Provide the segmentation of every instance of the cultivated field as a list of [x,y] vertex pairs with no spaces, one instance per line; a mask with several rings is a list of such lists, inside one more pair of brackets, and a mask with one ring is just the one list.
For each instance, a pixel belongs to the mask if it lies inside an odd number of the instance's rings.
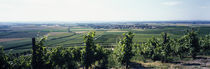
[[[6,53],[18,53],[31,52],[32,45],[31,40],[32,37],[40,37],[46,35],[49,37],[45,43],[46,48],[53,48],[58,46],[67,47],[84,47],[84,43],[83,38],[88,32],[92,32],[92,31],[96,32],[95,41],[95,43],[105,48],[111,48],[115,47],[122,36],[122,34],[127,32],[130,31],[134,33],[135,34],[134,39],[133,38],[134,43],[140,44],[147,41],[151,38],[154,37],[160,37],[162,32],[165,32],[169,34],[172,38],[176,38],[180,37],[185,34],[186,30],[191,28],[195,28],[199,30],[199,32],[200,36],[208,34],[210,34],[210,26],[209,24],[205,25],[206,26],[202,25],[195,26],[187,24],[160,24],[162,25],[154,24],[150,24],[156,26],[160,26],[160,28],[150,29],[94,29],[90,27],[75,25],[71,26],[71,25],[64,26],[66,25],[49,25],[51,26],[43,25],[35,25],[31,24],[33,25],[26,25],[22,26],[22,25],[8,27],[6,31],[4,31],[5,29],[0,30],[0,45],[3,46]],[[174,64],[168,63],[169,64],[164,64],[157,62],[146,63],[139,61],[134,63],[145,65],[143,66],[146,67],[152,67],[150,66],[157,67],[162,65],[166,67],[162,68],[167,68],[173,66],[177,67],[181,66],[178,64]]]
[[[45,35],[49,35],[48,37],[48,41],[46,42],[46,46],[51,47],[59,46],[70,47],[79,47],[84,46],[83,40],[83,36],[89,32],[91,31],[95,31],[96,33],[96,43],[100,44],[102,46],[116,46],[116,44],[119,40],[123,33],[130,31],[135,33],[134,42],[138,43],[145,42],[150,38],[155,37],[159,37],[161,32],[167,32],[171,36],[174,38],[180,37],[182,34],[183,36],[185,31],[193,26],[188,24],[160,24],[161,28],[153,29],[95,29],[88,27],[79,26],[75,25],[70,27],[71,32],[68,32],[68,26],[50,25],[51,26],[43,25],[35,25],[31,24],[33,25],[23,25],[25,26],[20,25],[16,26],[11,26],[10,28],[6,28],[11,30],[9,31],[2,31],[0,35],[0,45],[4,47],[5,50],[8,50],[13,49],[13,51],[18,50],[16,51],[21,50],[21,52],[25,50],[29,50],[31,47],[31,38],[34,37]],[[206,25],[205,26],[201,25],[199,25],[195,28],[198,28],[201,35],[208,34],[209,34],[210,26]],[[158,26],[158,24],[150,24],[153,25]]]

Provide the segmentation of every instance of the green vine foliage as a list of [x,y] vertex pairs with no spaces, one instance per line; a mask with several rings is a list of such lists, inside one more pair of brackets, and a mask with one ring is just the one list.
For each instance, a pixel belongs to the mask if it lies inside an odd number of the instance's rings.
[[93,40],[94,40],[95,32],[91,32],[89,33],[88,34],[84,36],[84,40],[85,46],[86,44],[85,51],[83,57],[84,63],[83,63],[86,69],[88,69],[91,65],[91,64],[95,63],[96,59],[93,58],[96,58],[95,54],[96,56],[95,50],[96,52],[96,47]]
[[93,64],[97,61],[98,61],[100,62],[101,60],[101,68],[106,68],[108,61],[108,56],[109,52],[110,51],[106,50],[99,45],[94,43],[94,40],[95,32],[91,32],[89,33],[88,34],[84,36],[84,42],[86,46],[84,50],[83,49],[83,53],[82,57],[83,55],[82,61],[83,59],[83,64],[85,67],[87,69]]
[[205,55],[210,55],[208,54],[210,51],[209,52],[210,46],[210,35],[205,35],[204,37],[200,39],[201,49],[202,47],[201,52]]
[[169,61],[173,60],[172,57],[175,56],[177,51],[175,50],[177,49],[175,45],[175,40],[170,38],[167,33],[162,32],[164,33],[161,34],[161,38],[157,38],[153,37],[147,42],[143,44],[142,45],[141,54],[146,58],[150,58],[155,61],[169,62]]
[[134,34],[131,32],[125,33],[123,34],[123,38],[119,41],[117,46],[113,50],[105,49],[98,44],[95,44],[95,32],[91,32],[84,36],[84,39],[85,47],[81,48],[73,48],[75,47],[65,48],[60,46],[55,48],[49,48],[45,47],[45,42],[47,39],[46,35],[42,38],[36,39],[32,51],[34,52],[31,54],[17,54],[13,55],[9,54],[5,54],[2,47],[0,47],[0,69],[72,69],[81,68],[83,65],[86,69],[91,68],[95,68],[102,69],[113,68],[117,67],[122,68],[122,64],[123,65],[127,68],[129,68],[130,61],[135,55],[135,58],[143,57],[143,59],[150,59],[156,61],[169,62],[174,60],[178,57],[179,58],[183,58],[187,56],[191,56],[195,59],[197,55],[204,54],[208,54],[210,51],[209,52],[210,46],[210,35],[202,36],[198,36],[198,32],[194,30],[189,30],[187,33],[179,38],[171,38],[168,33],[163,33],[162,32],[161,37],[153,37],[146,42],[144,43],[139,44],[137,43],[133,43]]
[[53,68],[62,68],[60,69],[66,68],[70,69],[71,68],[76,68],[77,67],[77,63],[82,59],[80,59],[81,55],[80,49],[72,48],[68,48],[58,47],[53,49],[52,49],[50,57],[52,64]]
[[133,40],[134,34],[131,32],[126,33],[128,34],[124,33],[123,36],[124,36],[122,40],[121,38],[120,40],[117,47],[115,49],[114,53],[117,57],[115,58],[119,60],[118,61],[122,64],[126,66],[127,69],[130,62],[130,60],[134,55],[132,51],[133,45]]
[[31,56],[29,55],[22,55],[18,57],[13,59],[13,62],[11,64],[12,69],[30,69],[31,67]]
[[2,47],[0,45],[0,69],[9,69],[9,67],[10,67],[8,62],[8,58],[4,52]]
[[[190,30],[186,33],[188,34],[186,34],[182,37],[181,38],[179,41],[180,43],[180,50],[179,48],[180,54],[182,52],[186,54],[185,55],[191,55],[194,60],[198,54],[201,50],[201,47],[202,49],[200,42],[199,44],[200,40],[198,36],[198,32],[193,29],[191,30]],[[185,54],[182,54],[183,56]]]
[[48,65],[51,65],[49,64],[49,60],[47,54],[47,50],[45,46],[44,47],[44,43],[47,39],[47,36],[42,37],[44,38],[36,39],[39,40],[35,42],[35,46],[33,46],[32,62],[32,65],[33,69],[40,69],[52,67]]

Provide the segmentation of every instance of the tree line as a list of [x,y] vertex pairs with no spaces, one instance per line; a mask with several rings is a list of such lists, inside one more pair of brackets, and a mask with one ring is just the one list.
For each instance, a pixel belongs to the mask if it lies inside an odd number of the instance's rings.
[[193,29],[187,31],[187,33],[179,38],[172,38],[169,34],[165,32],[161,33],[161,37],[153,37],[146,42],[144,43],[138,44],[133,42],[133,39],[135,35],[133,32],[124,33],[114,49],[108,48],[106,49],[95,43],[94,36],[95,38],[95,32],[90,32],[84,36],[84,41],[85,47],[81,48],[64,48],[60,46],[59,46],[55,48],[47,48],[45,44],[47,37],[45,36],[41,38],[33,38],[32,41],[33,45],[31,54],[27,54],[15,56],[11,54],[5,54],[2,47],[0,47],[0,69],[74,69],[81,68],[88,69],[99,68],[103,69],[115,67],[125,67],[126,69],[130,67],[131,60],[134,60],[131,58],[133,58],[150,59],[154,61],[169,62],[171,62],[176,59],[179,58],[180,60],[186,57],[190,56],[194,59],[196,59],[196,56],[201,55],[207,55],[210,51],[210,35],[201,36],[200,37],[198,32]]

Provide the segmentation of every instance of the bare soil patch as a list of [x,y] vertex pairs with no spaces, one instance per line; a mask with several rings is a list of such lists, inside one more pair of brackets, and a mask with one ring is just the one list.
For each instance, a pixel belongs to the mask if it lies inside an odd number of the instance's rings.
[[70,29],[73,30],[95,30],[93,29]]
[[132,61],[134,62],[138,63],[136,65],[138,64],[142,66],[139,67],[151,67],[156,68],[160,69],[158,68],[163,69],[210,69],[210,57],[200,57],[202,58],[193,59],[195,60],[180,61],[167,63],[163,63],[159,61],[151,62],[136,61]]
[[113,29],[115,30],[109,30],[106,32],[129,32],[127,31],[117,30]]
[[51,32],[47,34],[51,35],[49,36],[54,36],[67,33],[69,32]]
[[89,32],[87,31],[79,31],[74,33],[76,33],[77,34],[81,34]]
[[26,38],[2,38],[1,40],[0,38],[0,42],[4,42],[17,40],[22,40]]

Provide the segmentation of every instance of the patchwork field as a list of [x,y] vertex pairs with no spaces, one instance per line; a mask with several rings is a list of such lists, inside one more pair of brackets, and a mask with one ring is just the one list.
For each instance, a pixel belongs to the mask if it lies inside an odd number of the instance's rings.
[[[0,31],[0,45],[4,47],[5,50],[14,52],[16,53],[25,51],[29,51],[32,47],[31,42],[31,38],[34,37],[46,35],[48,35],[48,39],[46,43],[46,46],[49,48],[58,46],[69,47],[83,47],[84,45],[83,40],[83,36],[92,31],[96,32],[96,35],[95,42],[102,46],[114,46],[118,45],[116,44],[120,39],[122,36],[122,34],[127,32],[130,31],[135,33],[134,40],[135,43],[137,43],[145,42],[149,39],[153,37],[159,37],[161,32],[167,32],[172,38],[176,38],[181,36],[182,35],[183,35],[186,30],[192,28],[189,26],[187,26],[180,24],[175,25],[175,27],[172,23],[172,25],[166,25],[162,26],[161,24],[161,28],[153,29],[94,29],[89,27],[77,26],[77,25],[69,27],[70,26],[55,26],[35,25],[17,26],[13,26],[10,28],[10,31]],[[208,34],[209,34],[210,27],[208,26],[199,26],[198,28],[201,35]],[[70,29],[70,33],[69,31],[68,29]]]
[[[147,48],[146,44],[150,45],[155,45],[159,42],[154,42],[150,44],[146,43],[145,45],[144,43],[150,41],[148,40],[154,37],[158,38],[162,38],[161,33],[166,32],[170,37],[174,42],[178,42],[178,43],[174,44],[170,47],[174,46],[178,46],[179,43],[176,39],[173,40],[173,38],[179,38],[186,34],[186,32],[190,29],[194,29],[198,31],[199,35],[198,37],[205,35],[210,34],[210,26],[206,25],[199,25],[195,26],[191,24],[160,24],[138,25],[107,25],[103,26],[103,24],[101,25],[94,25],[90,24],[78,25],[52,24],[48,24],[44,25],[40,24],[33,24],[29,25],[20,25],[2,26],[2,28],[0,24],[0,46],[3,46],[4,50],[6,54],[11,54],[15,56],[24,55],[24,56],[31,55],[32,51],[32,38],[34,37],[38,39],[44,36],[47,36],[47,40],[44,44],[47,48],[48,52],[52,52],[55,48],[55,47],[60,48],[57,46],[65,47],[62,49],[78,49],[81,53],[80,49],[84,49],[85,45],[84,40],[84,35],[86,35],[90,32],[95,32],[94,42],[102,47],[111,53],[107,59],[110,63],[108,63],[110,67],[123,68],[121,64],[120,66],[114,59],[113,61],[113,57],[116,57],[113,52],[119,48],[113,48],[117,46],[119,42],[122,38],[124,33],[128,33],[129,31],[134,33],[133,44],[139,44],[139,48],[138,45],[134,45],[137,51],[135,51],[135,56],[131,59],[130,68],[138,69],[141,68],[158,68],[163,69],[174,68],[183,69],[204,68],[208,68],[210,67],[210,63],[203,64],[204,62],[202,61],[209,61],[210,57],[209,56],[208,51],[204,53],[206,55],[198,54],[199,58],[195,60],[188,56],[184,57],[184,59],[180,59],[176,56],[171,60],[169,61],[176,61],[167,63],[159,61],[154,61],[150,58],[145,57],[145,55],[138,51],[145,51],[145,49],[149,51],[152,51],[148,49],[151,49],[162,53],[162,49],[167,47],[163,47],[164,45],[157,44],[161,46],[156,48],[152,48],[156,46],[152,46],[148,48]],[[156,41],[161,41],[161,39],[157,39]],[[171,59],[173,57],[171,57],[167,59]],[[141,48],[141,47],[145,47],[146,48]],[[151,55],[150,53],[147,54]]]
[[4,39],[0,39],[0,42],[4,42],[17,40],[23,40],[25,38],[2,38]]

